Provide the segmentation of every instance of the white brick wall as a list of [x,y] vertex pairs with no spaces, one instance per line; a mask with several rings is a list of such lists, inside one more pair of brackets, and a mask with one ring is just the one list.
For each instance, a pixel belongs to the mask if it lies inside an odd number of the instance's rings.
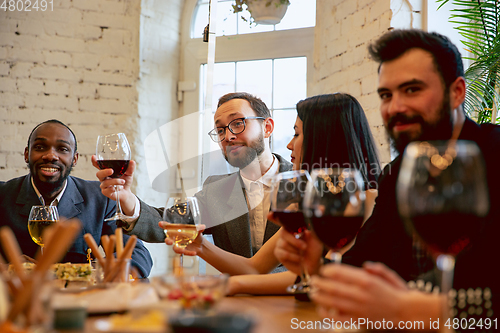
[[391,0],[317,0],[316,26],[315,33],[314,76],[313,90],[309,95],[337,92],[345,92],[351,94],[358,99],[365,111],[374,136],[379,146],[379,155],[383,164],[390,161],[389,147],[379,110],[379,104],[376,92],[378,79],[377,72],[377,64],[369,59],[367,48],[368,44],[388,30],[391,25]]
[[[79,141],[80,160],[74,172],[76,176],[88,179],[95,179],[95,171],[90,162],[90,155],[94,153],[96,135],[119,131],[125,132],[133,143],[140,135],[138,131],[139,126],[137,81],[139,77],[139,35],[141,0],[54,0],[54,11],[10,12],[0,11],[0,135],[2,143],[0,147],[0,179],[5,180],[25,174],[27,170],[22,154],[30,131],[38,123],[45,120],[55,118],[67,123],[74,131]],[[134,146],[134,154],[143,148]]]

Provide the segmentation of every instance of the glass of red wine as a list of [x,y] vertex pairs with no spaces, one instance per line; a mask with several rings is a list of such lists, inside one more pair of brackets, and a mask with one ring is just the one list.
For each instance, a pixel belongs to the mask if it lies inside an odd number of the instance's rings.
[[484,162],[479,147],[472,141],[454,141],[444,142],[412,142],[405,150],[397,183],[398,211],[405,223],[410,234],[415,235],[417,240],[426,245],[432,254],[437,257],[436,262],[437,266],[442,273],[441,284],[442,293],[446,296],[451,289],[456,255],[470,246],[479,235],[484,224],[484,218],[489,210],[489,199]]
[[[307,183],[310,179],[309,173],[304,170],[281,172],[271,178],[271,210],[276,218],[278,219],[283,227],[297,238],[301,238],[305,230],[307,230],[307,225],[303,214],[302,205],[304,195]],[[301,281],[287,287],[287,292],[295,294],[307,293],[310,289],[310,278],[306,268],[301,264]]]
[[355,169],[343,168],[326,168],[322,169],[316,169],[311,172],[311,181],[308,185],[304,199],[304,215],[310,219],[312,228],[318,238],[332,251],[331,258],[335,263],[340,263],[342,258],[340,250],[354,240],[363,223],[364,216],[365,202],[364,182],[359,171]]
[[[127,171],[131,156],[131,150],[127,139],[124,133],[118,133],[116,134],[112,134],[99,136],[97,140],[96,151],[97,162],[100,169],[104,169],[109,168],[113,169],[113,174],[109,177],[117,178],[121,177]],[[114,186],[116,197],[116,214],[112,217],[105,220],[106,221],[121,220],[124,215],[122,212],[119,197],[119,191],[116,185]]]

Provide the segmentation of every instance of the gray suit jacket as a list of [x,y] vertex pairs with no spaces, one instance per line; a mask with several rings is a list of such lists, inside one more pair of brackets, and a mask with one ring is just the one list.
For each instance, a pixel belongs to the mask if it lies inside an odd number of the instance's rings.
[[[200,206],[201,222],[207,226],[206,233],[212,233],[215,245],[227,251],[246,257],[250,257],[254,255],[251,244],[251,239],[248,209],[244,185],[239,172],[226,175],[209,176],[206,180],[201,191],[196,194]],[[162,229],[158,227],[158,221],[162,220],[163,208],[154,208],[141,201],[141,210],[139,219],[131,233],[148,242],[163,242],[165,237]],[[279,226],[267,220],[264,238],[264,243],[279,230]],[[276,154],[280,164],[279,172],[284,172],[292,169],[292,164]]]
[[[88,181],[75,177],[69,176],[66,189],[58,205],[59,217],[71,218],[76,217],[82,222],[82,229],[80,235],[76,239],[66,255],[60,262],[86,262],[87,245],[83,238],[84,233],[90,233],[99,245],[100,243],[101,235],[113,235],[117,225],[114,221],[104,222],[104,219],[111,217],[115,213],[116,207],[115,202],[102,195],[99,187],[100,183],[96,181]],[[8,226],[12,229],[23,253],[33,258],[39,247],[34,243],[29,234],[27,225],[29,213],[33,205],[40,205],[40,202],[31,184],[30,177],[28,175],[0,183],[0,226]],[[152,258],[143,243],[139,241],[132,255],[132,264],[137,268],[143,277],[147,277],[152,267]],[[124,242],[128,240],[129,236],[124,235]]]

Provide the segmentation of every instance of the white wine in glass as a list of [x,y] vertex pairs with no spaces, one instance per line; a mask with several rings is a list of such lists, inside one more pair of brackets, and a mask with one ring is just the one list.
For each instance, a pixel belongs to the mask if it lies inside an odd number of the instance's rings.
[[[184,197],[183,195],[170,197],[167,201],[163,216],[164,221],[171,223],[165,227],[164,230],[165,235],[174,241],[174,245],[180,248],[184,248],[190,244],[195,240],[199,233],[200,215],[197,199],[194,197]],[[180,266],[183,267],[183,256],[181,253],[180,258]]]
[[43,248],[46,242],[44,240],[44,234],[45,230],[49,228],[59,221],[59,216],[58,211],[56,206],[32,206],[29,216],[28,221],[28,229],[31,237],[34,242],[40,246],[43,254]]

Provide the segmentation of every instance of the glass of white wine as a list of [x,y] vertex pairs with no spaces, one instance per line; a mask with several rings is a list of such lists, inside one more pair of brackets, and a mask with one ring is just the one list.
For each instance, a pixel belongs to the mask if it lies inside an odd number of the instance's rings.
[[[195,240],[199,233],[200,215],[197,199],[195,197],[173,196],[167,200],[163,216],[164,221],[171,223],[164,228],[165,235],[173,240],[175,247],[184,248],[190,244]],[[181,253],[180,258],[180,267],[183,268],[183,256]]]
[[41,247],[41,252],[43,255],[43,248],[46,242],[44,239],[44,233],[47,228],[49,228],[59,221],[59,215],[58,210],[56,206],[32,206],[29,216],[28,223],[28,229],[31,237],[33,241]]

